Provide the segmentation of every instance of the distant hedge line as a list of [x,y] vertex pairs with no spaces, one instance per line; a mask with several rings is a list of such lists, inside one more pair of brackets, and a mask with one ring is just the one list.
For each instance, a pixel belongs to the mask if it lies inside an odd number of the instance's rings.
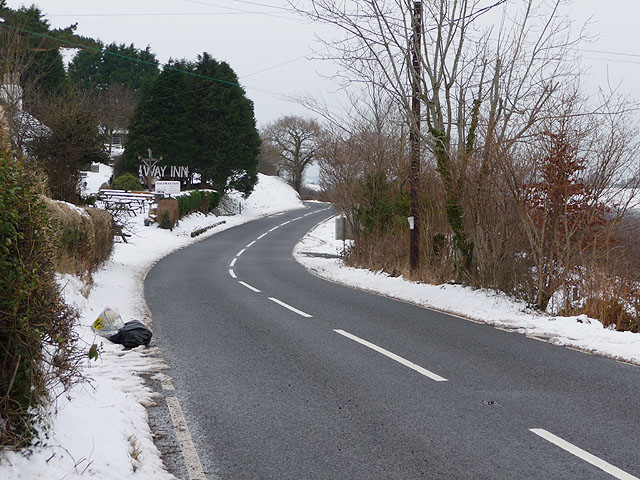
[[189,194],[180,196],[178,197],[179,215],[181,218],[191,213],[197,212],[201,212],[206,214],[211,212],[218,206],[220,199],[219,193],[214,191],[193,190]]
[[195,212],[200,212],[206,214],[210,213],[218,206],[220,199],[219,193],[214,191],[200,190],[194,190],[186,194],[180,196],[175,199],[164,199],[159,202],[156,215],[160,228],[173,229],[180,218]]

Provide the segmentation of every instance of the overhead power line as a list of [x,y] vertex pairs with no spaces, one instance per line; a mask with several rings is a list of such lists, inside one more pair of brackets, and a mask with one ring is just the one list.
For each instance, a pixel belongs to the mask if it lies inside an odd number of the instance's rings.
[[625,53],[621,52],[609,51],[600,50],[588,49],[578,49],[579,51],[592,53],[607,54],[623,56],[635,57],[640,58],[640,54]]
[[274,5],[269,5],[252,1],[246,0],[233,0],[234,2],[239,3],[247,4],[251,5],[268,7],[290,12],[293,10],[289,9],[291,8]]
[[[214,4],[198,0],[183,0],[184,2],[213,7],[236,11],[238,12],[247,13],[261,14],[261,15],[289,20],[300,20],[297,18],[293,17],[289,17],[281,16],[285,13],[296,13],[284,8],[285,11],[276,13],[262,12],[252,12],[232,7],[225,6],[217,4]],[[270,8],[280,8],[267,5],[260,4],[252,2],[252,4],[257,5],[264,6]],[[247,1],[242,3],[248,3]]]
[[188,12],[166,13],[100,13],[78,14],[47,14],[46,17],[113,17],[136,16],[142,16],[146,17],[151,16],[207,16],[230,15],[259,14],[276,14],[281,12],[246,11],[239,11],[235,12]]

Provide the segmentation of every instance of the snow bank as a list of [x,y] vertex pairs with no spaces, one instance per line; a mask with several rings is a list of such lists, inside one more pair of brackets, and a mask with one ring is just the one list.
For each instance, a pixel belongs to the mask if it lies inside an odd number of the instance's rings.
[[605,329],[600,322],[584,315],[570,317],[550,316],[529,310],[525,304],[503,294],[492,291],[470,288],[457,285],[432,285],[411,282],[401,277],[391,277],[384,273],[348,267],[339,259],[305,256],[303,251],[336,255],[344,248],[342,242],[334,239],[334,220],[331,219],[319,225],[295,246],[294,255],[297,261],[319,276],[348,285],[438,310],[459,315],[499,327],[513,329],[526,335],[544,338],[555,344],[570,346],[622,360],[640,364],[640,334]]

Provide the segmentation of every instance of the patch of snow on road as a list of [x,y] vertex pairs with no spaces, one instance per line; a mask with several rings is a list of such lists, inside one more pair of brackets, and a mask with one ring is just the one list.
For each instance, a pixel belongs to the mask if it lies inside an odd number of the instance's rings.
[[[334,218],[316,227],[295,246],[294,255],[297,261],[319,276],[347,285],[417,304],[425,307],[459,315],[499,327],[508,327],[526,335],[547,338],[555,344],[575,347],[587,351],[635,363],[640,365],[640,334],[605,329],[600,322],[582,315],[567,317],[545,315],[528,309],[525,303],[494,291],[475,289],[458,285],[434,285],[412,282],[400,277],[391,277],[384,273],[348,267],[338,258],[326,258],[338,255],[343,247],[342,241],[334,240]],[[320,254],[324,256],[311,256],[307,253]]]
[[234,194],[243,204],[243,214],[222,218],[227,222],[193,239],[190,235],[192,231],[212,224],[222,219],[211,215],[195,214],[181,220],[173,231],[159,229],[156,224],[144,226],[145,213],[131,218],[132,235],[127,243],[117,243],[110,259],[93,277],[94,283],[87,296],[88,287],[70,274],[58,277],[66,301],[79,309],[80,321],[77,330],[82,340],[81,345],[86,352],[94,342],[102,348],[99,361],[87,361],[83,374],[91,380],[73,388],[68,396],[60,397],[51,412],[51,430],[47,438],[40,435],[46,446],[34,448],[32,456],[26,457],[14,452],[6,452],[5,458],[0,459],[0,479],[30,480],[39,479],[53,480],[81,477],[102,480],[133,478],[141,480],[166,480],[175,478],[165,471],[150,431],[145,405],[154,403],[154,394],[146,386],[139,374],[159,372],[164,366],[157,349],[140,347],[127,351],[122,347],[94,334],[90,326],[106,306],[117,309],[125,322],[136,319],[148,324],[150,320],[144,299],[143,282],[146,273],[158,260],[172,252],[228,228],[271,214],[304,207],[296,192],[279,179],[258,174],[259,180],[252,195],[245,200]]

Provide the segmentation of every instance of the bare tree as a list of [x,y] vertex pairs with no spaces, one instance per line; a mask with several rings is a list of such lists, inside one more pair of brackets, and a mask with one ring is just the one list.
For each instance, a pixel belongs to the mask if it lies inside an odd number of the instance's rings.
[[[569,36],[569,22],[560,14],[562,0],[545,1],[521,0],[510,6],[505,0],[425,0],[423,20],[420,24],[421,54],[417,67],[410,62],[416,25],[413,0],[357,0],[347,3],[335,0],[312,0],[312,8],[304,13],[311,19],[339,26],[346,34],[343,40],[326,42],[329,57],[340,62],[344,79],[351,82],[374,83],[401,107],[407,127],[415,132],[420,119],[426,127],[420,132],[434,159],[445,193],[446,212],[457,255],[457,275],[467,275],[473,263],[474,246],[468,226],[473,212],[466,211],[461,194],[468,179],[471,159],[478,157],[483,164],[479,180],[484,181],[497,150],[509,150],[540,120],[552,114],[556,93],[568,84],[577,71],[569,67],[567,48],[573,42]],[[415,118],[411,105],[413,90],[412,80],[420,70],[418,94],[423,107],[421,119]],[[498,32],[482,27],[481,18],[488,14],[497,15],[501,7],[503,11]]]
[[96,98],[87,92],[76,90],[70,90],[61,94],[39,96],[33,100],[34,113],[48,128],[40,130],[38,134],[27,143],[27,153],[35,159],[47,175],[50,193],[52,198],[76,203],[79,198],[78,182],[80,169],[86,168],[93,162],[105,162],[107,157],[103,147],[104,137],[99,130],[100,111]]
[[111,154],[113,143],[113,134],[119,131],[124,133],[133,115],[136,103],[136,95],[133,90],[121,84],[111,84],[107,89],[100,94],[100,109],[102,113],[100,124],[108,136],[109,142],[109,148],[108,153]]
[[[532,303],[545,310],[554,293],[562,292],[561,308],[568,310],[573,300],[585,296],[584,286],[594,270],[607,276],[615,273],[615,251],[620,248],[619,232],[633,196],[621,194],[620,188],[612,188],[632,171],[640,150],[633,125],[623,103],[603,102],[606,107],[598,115],[588,114],[585,99],[575,95],[566,99],[558,117],[545,121],[530,143],[521,146],[515,159],[510,159],[502,164],[504,177],[510,181],[508,190],[518,208],[520,225],[527,238],[533,284],[529,289]],[[636,189],[640,180],[636,177],[627,186]]]
[[33,92],[37,90],[37,77],[22,75],[25,71],[29,70],[35,61],[35,56],[33,50],[33,39],[28,39],[19,32],[28,25],[25,18],[14,27],[3,26],[0,30],[0,82],[0,100],[6,113],[5,117],[10,133],[10,137],[18,150],[23,150],[27,141],[34,136],[34,131],[40,127],[39,122],[24,110],[25,98],[31,96]]
[[280,166],[287,174],[292,187],[300,193],[305,170],[314,160],[320,147],[320,138],[323,130],[317,121],[296,116],[284,116],[266,126],[261,133],[265,149],[270,149],[277,154]]

